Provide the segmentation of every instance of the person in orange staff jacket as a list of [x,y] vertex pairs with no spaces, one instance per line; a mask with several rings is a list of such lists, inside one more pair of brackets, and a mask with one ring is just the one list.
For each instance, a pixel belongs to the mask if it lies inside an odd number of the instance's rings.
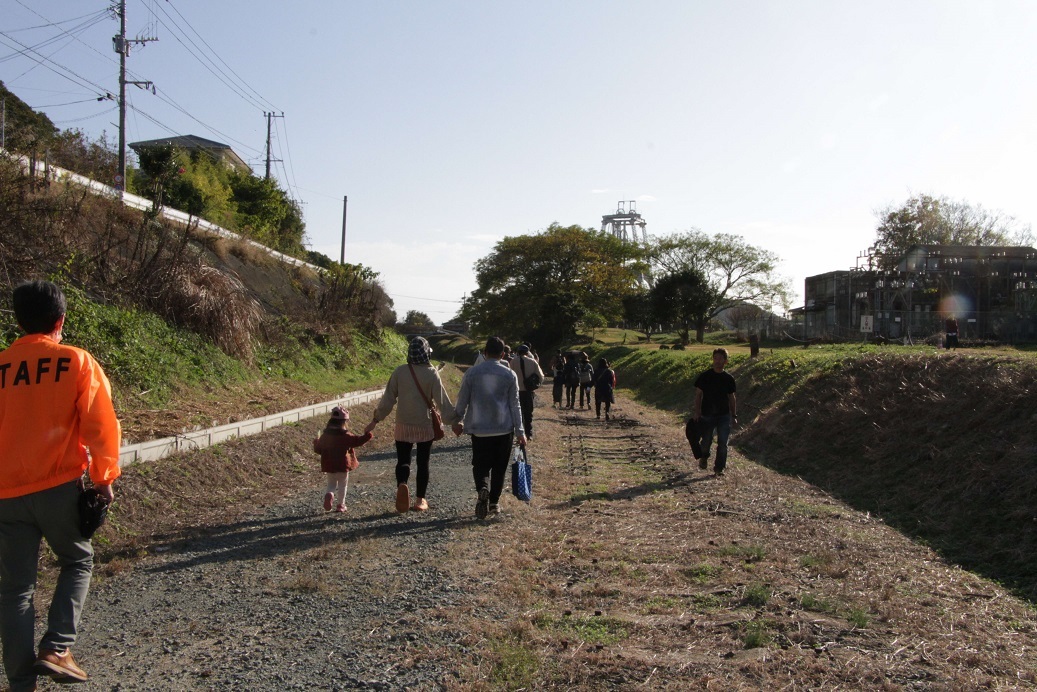
[[[93,568],[92,543],[80,533],[78,509],[83,474],[89,470],[90,479],[102,498],[110,503],[114,498],[112,483],[119,475],[120,425],[113,408],[110,383],[98,362],[85,350],[61,344],[67,302],[61,289],[51,282],[35,281],[19,285],[13,292],[13,309],[19,325],[26,333],[0,354],[0,624],[4,669],[13,692],[36,689],[37,676],[44,675],[62,683],[81,682],[89,679],[71,655]],[[34,602],[40,545],[43,538],[57,557],[60,568],[38,654],[34,647]]]

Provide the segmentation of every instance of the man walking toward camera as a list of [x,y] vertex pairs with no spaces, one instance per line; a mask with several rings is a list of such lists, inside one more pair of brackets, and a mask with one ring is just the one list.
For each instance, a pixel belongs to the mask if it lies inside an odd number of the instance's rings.
[[[36,689],[37,675],[48,676],[60,683],[84,682],[89,678],[71,656],[92,573],[93,553],[91,542],[80,533],[78,509],[82,475],[89,469],[90,478],[103,499],[110,503],[114,496],[111,483],[119,476],[120,426],[112,404],[110,384],[99,363],[85,350],[61,344],[66,310],[66,297],[57,285],[43,280],[20,284],[13,292],[13,308],[18,323],[25,334],[0,354],[0,630],[4,668],[13,692]],[[46,630],[36,651],[34,647],[34,602],[40,545],[43,538],[57,557],[60,570],[49,610]]]
[[463,377],[455,409],[457,418],[462,421],[454,424],[453,430],[456,435],[466,433],[471,434],[473,474],[477,494],[476,515],[480,520],[499,513],[499,500],[504,488],[504,482],[514,438],[523,447],[526,441],[519,402],[517,377],[509,365],[499,360],[504,351],[504,343],[499,337],[489,337],[484,352],[485,360],[467,371]]
[[728,351],[723,348],[716,348],[712,355],[712,367],[699,375],[694,384],[695,390],[695,399],[692,419],[701,441],[701,455],[698,459],[700,469],[706,470],[715,431],[717,439],[717,448],[714,466],[714,471],[717,478],[723,476],[726,466],[728,441],[732,422],[737,422],[736,384],[732,375],[725,370],[728,359]]

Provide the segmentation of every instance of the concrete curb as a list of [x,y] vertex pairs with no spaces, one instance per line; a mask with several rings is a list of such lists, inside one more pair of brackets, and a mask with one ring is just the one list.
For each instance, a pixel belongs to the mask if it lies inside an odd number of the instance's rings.
[[136,462],[151,461],[157,460],[179,452],[201,449],[232,439],[257,434],[283,424],[295,422],[328,413],[335,406],[353,406],[380,399],[384,390],[360,392],[349,392],[334,400],[295,409],[263,417],[229,424],[176,436],[157,439],[125,446],[120,450],[120,466],[124,468]]

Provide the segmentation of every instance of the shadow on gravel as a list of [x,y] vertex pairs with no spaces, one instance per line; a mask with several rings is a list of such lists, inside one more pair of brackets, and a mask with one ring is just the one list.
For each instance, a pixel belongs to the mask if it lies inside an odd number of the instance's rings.
[[152,549],[156,552],[175,551],[184,555],[184,559],[178,559],[175,553],[166,552],[166,563],[145,569],[150,572],[174,572],[208,564],[223,564],[273,558],[283,555],[302,552],[336,543],[349,543],[364,539],[397,537],[439,533],[446,536],[448,530],[474,523],[474,519],[458,517],[422,520],[397,519],[398,515],[390,513],[342,519],[336,516],[307,514],[303,515],[249,520],[209,528],[199,535],[160,542]]

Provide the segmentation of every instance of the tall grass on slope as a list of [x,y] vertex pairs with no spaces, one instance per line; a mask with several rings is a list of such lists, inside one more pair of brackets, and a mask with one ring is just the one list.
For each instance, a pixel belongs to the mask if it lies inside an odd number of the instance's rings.
[[756,461],[780,471],[799,476],[864,511],[875,513],[907,534],[925,541],[951,560],[1004,583],[1031,600],[1037,600],[1037,426],[1037,363],[1030,357],[894,352],[861,354],[843,358],[775,399],[773,405],[738,438],[738,446]]
[[147,292],[149,306],[172,323],[207,337],[227,354],[246,360],[251,360],[255,341],[262,325],[263,313],[260,306],[239,280],[224,271],[199,263],[174,263],[160,274],[154,274],[155,279]]

